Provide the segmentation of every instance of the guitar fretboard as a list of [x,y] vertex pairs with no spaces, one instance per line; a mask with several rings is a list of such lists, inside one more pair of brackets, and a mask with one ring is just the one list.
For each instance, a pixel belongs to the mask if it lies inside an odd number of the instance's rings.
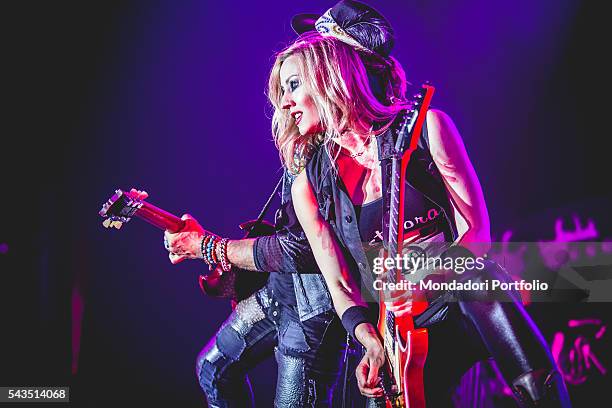
[[174,233],[180,231],[184,226],[184,221],[178,217],[166,211],[147,202],[142,202],[142,206],[136,211],[134,215],[155,226],[161,229],[170,231]]

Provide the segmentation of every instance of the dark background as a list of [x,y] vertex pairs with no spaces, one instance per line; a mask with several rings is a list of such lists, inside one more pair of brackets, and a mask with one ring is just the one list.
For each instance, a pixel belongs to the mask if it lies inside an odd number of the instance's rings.
[[[2,215],[0,219],[0,268],[2,304],[0,364],[0,385],[71,385],[74,400],[86,406],[120,406],[122,400],[198,407],[204,404],[194,373],[195,357],[230,311],[229,302],[203,297],[195,280],[204,265],[190,261],[173,267],[167,260],[160,231],[136,219],[119,231],[104,229],[96,212],[116,188],[148,190],[151,202],[177,214],[192,213],[206,228],[226,237],[240,238],[239,223],[256,216],[282,172],[269,128],[271,113],[264,93],[274,53],[294,38],[288,21],[298,12],[322,13],[334,3],[327,1],[292,2],[116,1],[92,2],[32,1],[3,3],[2,20],[4,106],[1,137]],[[370,1],[392,22],[398,36],[394,53],[415,85],[429,79],[437,88],[434,105],[450,114],[462,134],[486,195],[495,239],[511,229],[516,240],[553,240],[555,219],[561,218],[570,230],[573,216],[596,222],[600,240],[612,237],[610,218],[609,154],[606,148],[609,72],[602,60],[609,47],[604,13],[594,3],[565,0],[519,1]],[[533,304],[531,309],[548,339],[571,319],[594,316],[610,323],[610,304],[600,304],[547,308]],[[275,380],[275,364],[270,360],[252,376],[259,406],[270,406]],[[594,373],[587,383],[570,388],[577,406],[604,393],[601,384],[610,378]],[[72,305],[76,286],[84,307],[79,353],[72,353]]]

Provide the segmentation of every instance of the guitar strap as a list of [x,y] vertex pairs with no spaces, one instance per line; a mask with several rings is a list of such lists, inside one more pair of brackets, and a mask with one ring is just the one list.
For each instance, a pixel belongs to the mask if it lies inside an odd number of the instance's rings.
[[388,194],[391,180],[390,178],[392,170],[392,159],[394,151],[395,139],[393,126],[377,138],[378,148],[378,156],[381,168],[382,195],[383,205],[382,221],[383,241],[384,245],[387,246],[388,240],[388,224],[390,208],[390,195]]
[[[234,294],[233,305],[249,296],[253,293],[253,289],[257,290],[265,285],[268,279],[268,273],[259,273],[255,274],[250,272],[241,272],[239,268],[235,268],[234,280],[230,285]],[[240,228],[246,232],[245,238],[252,238],[255,236],[271,234],[270,226],[266,225],[263,221],[265,215],[280,187],[284,178],[282,176],[277,183],[272,193],[267,200],[259,214],[256,220],[248,221],[240,224]]]
[[258,223],[262,221],[274,197],[277,193],[282,184],[283,180],[283,176],[281,176],[275,187],[273,191],[269,197],[257,218],[256,223]]
[[261,210],[257,218],[248,229],[246,236],[249,237],[252,232],[256,230],[257,226],[261,224],[275,196],[282,185],[284,176],[281,176],[274,189]]

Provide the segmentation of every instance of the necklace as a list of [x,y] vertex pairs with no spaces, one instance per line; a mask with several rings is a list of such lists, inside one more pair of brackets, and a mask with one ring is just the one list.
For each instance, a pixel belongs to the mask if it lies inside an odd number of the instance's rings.
[[347,153],[345,152],[346,148],[342,148],[342,146],[340,151],[345,155],[351,157],[349,158],[354,158],[362,156],[368,149],[371,141],[374,136],[373,135],[368,137],[366,142],[363,145],[363,149],[359,152],[351,153]]

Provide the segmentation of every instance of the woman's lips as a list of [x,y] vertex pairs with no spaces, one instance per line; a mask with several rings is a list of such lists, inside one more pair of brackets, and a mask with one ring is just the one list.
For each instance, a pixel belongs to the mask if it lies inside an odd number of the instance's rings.
[[302,113],[300,112],[299,112],[294,115],[295,124],[298,125],[300,122],[302,117]]

